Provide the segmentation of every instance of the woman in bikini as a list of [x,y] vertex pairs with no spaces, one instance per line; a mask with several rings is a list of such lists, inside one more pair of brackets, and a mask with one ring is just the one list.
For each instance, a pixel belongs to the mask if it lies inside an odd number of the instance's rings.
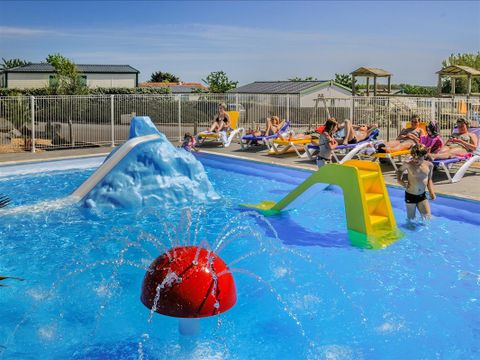
[[454,157],[459,157],[464,156],[476,150],[478,145],[478,140],[476,135],[468,131],[468,123],[466,119],[461,118],[457,120],[457,132],[453,134],[446,143],[436,154],[432,154],[431,157],[434,159],[446,159]]
[[222,103],[220,103],[218,107],[218,111],[211,126],[208,131],[213,132],[227,131],[231,129],[230,124],[230,120],[228,115],[226,112],[226,104]]
[[285,122],[286,121],[280,121],[279,117],[277,116],[272,116],[271,118],[267,118],[266,123],[266,130],[259,130],[253,131],[251,130],[247,132],[247,134],[251,134],[255,136],[268,136],[273,135],[278,133],[283,126]]

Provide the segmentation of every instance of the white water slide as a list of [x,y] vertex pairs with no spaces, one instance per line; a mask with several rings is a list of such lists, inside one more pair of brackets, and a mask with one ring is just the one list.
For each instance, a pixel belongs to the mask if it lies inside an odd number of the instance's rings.
[[135,137],[129,140],[125,143],[111,156],[84,182],[70,195],[72,196],[81,199],[85,197],[105,176],[109,174],[112,169],[133,149],[137,146],[143,143],[156,139],[160,137],[157,133],[150,135]]

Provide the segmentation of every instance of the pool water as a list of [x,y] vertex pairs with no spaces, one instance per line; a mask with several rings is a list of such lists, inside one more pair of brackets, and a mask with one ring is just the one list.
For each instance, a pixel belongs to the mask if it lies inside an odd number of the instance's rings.
[[[255,203],[265,199],[279,200],[308,176],[309,172],[202,154],[198,156],[221,199],[210,204],[193,203],[187,208],[157,207],[138,209],[92,210],[73,205],[61,208],[52,207],[51,202],[66,196],[82,183],[100,163],[101,158],[18,167],[0,168],[0,194],[8,194],[13,200],[9,208],[40,202],[35,211],[5,212],[0,216],[0,274],[21,277],[25,281],[4,280],[10,287],[0,287],[0,358],[11,359],[304,359],[475,359],[480,355],[479,267],[480,251],[478,236],[480,230],[479,203],[442,198],[432,203],[435,218],[426,225],[407,226],[401,190],[389,189],[397,223],[405,236],[385,249],[371,250],[352,246],[347,237],[342,193],[334,188],[312,189],[282,214],[266,219],[240,207],[239,203]],[[200,334],[192,337],[179,336],[177,320],[155,313],[149,323],[150,312],[140,301],[140,291],[145,269],[162,250],[157,244],[204,242],[213,244],[224,235],[228,244],[219,255],[232,267],[237,289],[237,304],[229,311],[216,317],[202,319]],[[54,171],[44,171],[41,166],[54,167]]]

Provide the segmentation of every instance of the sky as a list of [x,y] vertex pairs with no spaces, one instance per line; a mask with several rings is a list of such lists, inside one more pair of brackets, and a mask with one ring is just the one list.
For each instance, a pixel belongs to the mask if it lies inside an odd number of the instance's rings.
[[148,80],[154,71],[171,72],[187,82],[199,82],[213,71],[225,71],[230,79],[242,85],[255,81],[271,81],[311,76],[321,80],[334,78],[336,73],[349,73],[361,66],[382,68],[393,73],[392,82],[435,86],[437,79],[435,72],[440,70],[442,61],[453,53],[480,52],[480,1],[296,1],[103,1],[0,1],[0,58],[19,58],[34,62],[44,61],[48,54],[59,53],[79,64],[128,64],[139,70],[141,82]]

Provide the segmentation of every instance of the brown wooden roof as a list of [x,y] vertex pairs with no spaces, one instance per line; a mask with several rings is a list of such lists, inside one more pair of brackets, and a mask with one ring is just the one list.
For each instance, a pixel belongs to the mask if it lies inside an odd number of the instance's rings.
[[480,71],[471,67],[465,66],[456,65],[452,65],[444,68],[437,72],[437,74],[447,76],[469,76],[467,75],[476,76],[480,76]]
[[382,69],[376,68],[362,67],[361,67],[356,70],[350,73],[351,75],[356,76],[371,76],[384,77],[391,76],[392,74]]

